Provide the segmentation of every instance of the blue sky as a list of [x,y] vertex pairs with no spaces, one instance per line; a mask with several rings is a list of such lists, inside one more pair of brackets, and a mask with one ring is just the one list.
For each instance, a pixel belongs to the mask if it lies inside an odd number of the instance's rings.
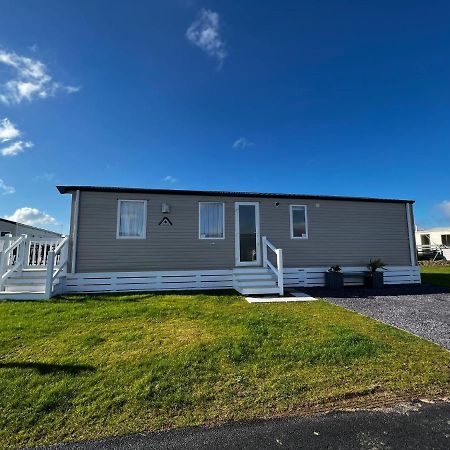
[[50,228],[68,230],[70,199],[57,193],[55,184],[75,184],[259,191],[406,198],[416,199],[416,222],[423,226],[450,226],[450,191],[448,177],[450,162],[450,4],[445,1],[330,1],[310,2],[165,0],[161,1],[44,1],[0,0],[2,15],[0,41],[0,216],[11,216]]

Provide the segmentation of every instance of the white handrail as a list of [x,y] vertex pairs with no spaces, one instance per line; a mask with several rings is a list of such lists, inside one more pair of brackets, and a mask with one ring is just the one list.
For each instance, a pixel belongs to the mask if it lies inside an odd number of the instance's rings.
[[[266,236],[262,236],[263,258],[263,266],[269,268],[274,273],[277,278],[277,283],[279,290],[279,294],[282,295],[284,294],[283,266],[283,252],[281,248],[277,248],[268,240]],[[268,258],[267,248],[269,248],[275,253],[277,262],[277,268],[272,264]]]
[[[46,283],[45,290],[46,298],[51,298],[54,293],[54,284],[57,279],[60,275],[66,268],[67,264],[68,252],[68,248],[66,244],[68,243],[69,237],[65,237],[55,248],[55,249],[48,252],[47,260],[47,264]],[[57,260],[59,267],[55,269],[55,263]],[[62,254],[58,262],[56,257],[60,254]]]
[[[23,250],[24,245],[20,245],[27,239],[27,235],[22,235],[11,243],[4,251],[0,252],[0,291],[2,288],[2,286],[7,278],[14,272],[18,270],[24,263],[25,253]],[[14,254],[14,250],[17,252]]]
[[21,235],[17,240],[10,244],[10,246],[2,253],[7,253],[14,249],[14,247],[15,247],[21,243],[27,236],[25,235]]

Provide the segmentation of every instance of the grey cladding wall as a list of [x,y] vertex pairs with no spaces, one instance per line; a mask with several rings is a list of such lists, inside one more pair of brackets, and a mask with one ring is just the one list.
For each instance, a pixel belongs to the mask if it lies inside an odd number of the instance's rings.
[[[234,203],[240,201],[253,201],[248,198],[152,194],[133,194],[81,191],[80,200],[76,272],[222,269],[235,267],[235,222]],[[343,266],[364,265],[371,258],[380,258],[390,265],[410,265],[410,258],[406,212],[406,204],[378,202],[255,198],[260,205],[261,236],[265,235],[276,246],[284,249],[284,267],[308,267],[338,264]],[[118,199],[147,199],[147,235],[145,240],[116,240],[117,212]],[[199,201],[217,201],[225,203],[225,240],[199,240],[198,235],[198,205]],[[309,240],[291,240],[290,235],[290,225],[289,208],[290,204],[303,204],[308,206]],[[170,218],[173,226],[158,226],[165,214]],[[161,203],[168,203],[172,209],[169,214],[161,213]]]

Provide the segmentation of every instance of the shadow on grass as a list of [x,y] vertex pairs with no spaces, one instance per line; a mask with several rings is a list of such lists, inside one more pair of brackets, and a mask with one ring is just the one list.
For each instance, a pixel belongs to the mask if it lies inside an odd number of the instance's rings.
[[65,294],[53,297],[52,299],[44,301],[46,302],[57,303],[83,303],[92,300],[124,303],[125,302],[137,302],[155,297],[172,296],[180,297],[185,296],[193,296],[197,295],[206,296],[224,297],[233,296],[239,296],[240,294],[231,289],[226,289],[222,290],[186,290],[150,291],[140,291],[108,292],[89,293],[77,294]]
[[93,372],[96,370],[95,367],[88,365],[62,364],[56,364],[33,362],[4,362],[0,364],[0,369],[8,368],[29,369],[34,369],[38,371],[42,375],[46,374],[50,374],[63,372],[72,375],[77,375],[83,372]]
[[436,286],[449,287],[450,287],[450,273],[428,273],[426,272],[421,274],[423,283],[425,283]]

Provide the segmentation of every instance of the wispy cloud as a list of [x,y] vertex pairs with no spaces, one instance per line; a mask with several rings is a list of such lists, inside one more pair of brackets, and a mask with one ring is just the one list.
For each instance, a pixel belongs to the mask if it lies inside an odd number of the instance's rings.
[[234,141],[233,145],[232,143],[232,148],[237,149],[245,149],[249,147],[254,145],[254,143],[250,141],[246,138],[245,137],[241,137]]
[[186,36],[189,41],[198,47],[209,56],[214,58],[217,60],[219,69],[221,68],[227,55],[226,45],[221,36],[220,31],[219,14],[213,11],[206,9],[202,9],[197,20],[194,21],[186,31]]
[[34,144],[30,141],[17,141],[5,147],[3,147],[0,151],[0,153],[4,156],[15,156],[25,151],[25,149],[33,147]]
[[11,69],[12,73],[12,78],[0,81],[0,102],[7,105],[18,104],[25,100],[30,101],[36,98],[46,98],[54,95],[58,91],[64,91],[68,93],[78,92],[79,87],[71,86],[67,86],[53,80],[45,64],[38,60],[16,54],[15,52],[9,52],[0,48],[0,63]]
[[2,194],[3,195],[14,194],[16,191],[14,187],[6,185],[3,179],[0,179],[0,191]]
[[44,173],[33,177],[34,182],[35,181],[53,181],[55,178],[55,174],[53,173]]
[[168,175],[161,180],[164,182],[173,184],[178,182],[178,179],[170,175]]
[[57,224],[56,219],[48,214],[39,210],[36,208],[27,207],[23,207],[18,209],[11,215],[6,217],[6,219],[30,225],[36,225],[34,226],[49,224]]
[[33,147],[33,143],[31,141],[15,140],[22,135],[22,132],[18,129],[16,125],[12,123],[9,119],[5,118],[0,121],[0,144],[6,144],[6,146],[0,149],[0,154],[4,156],[15,156],[20,153],[24,151],[25,149]]
[[443,201],[437,205],[437,207],[441,214],[446,218],[450,219],[450,200],[445,200]]
[[20,130],[16,128],[16,126],[7,118],[3,118],[5,119],[0,120],[0,142],[3,143],[7,142],[20,136],[21,134]]

